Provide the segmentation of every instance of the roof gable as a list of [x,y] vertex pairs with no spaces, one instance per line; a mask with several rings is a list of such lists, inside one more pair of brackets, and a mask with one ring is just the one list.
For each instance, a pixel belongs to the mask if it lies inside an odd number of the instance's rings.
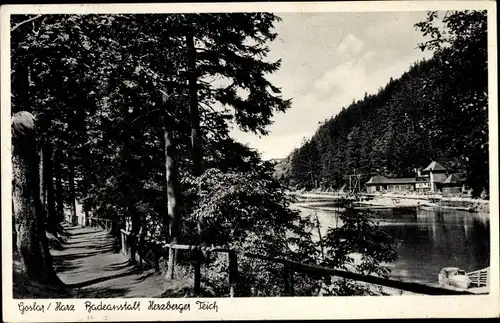
[[405,184],[416,183],[416,178],[388,178],[378,175],[380,176],[375,176],[371,177],[369,181],[365,183],[368,185],[385,184]]
[[384,176],[378,175],[376,176],[372,176],[368,182],[365,184],[380,184],[385,183],[386,178]]
[[443,182],[443,184],[456,184],[464,182],[464,180],[460,174],[456,173],[448,176]]
[[440,171],[446,171],[446,167],[445,169],[442,165],[435,161],[433,161],[422,171],[425,172],[434,171],[432,172]]
[[416,178],[388,178],[386,182],[388,184],[403,184],[412,183],[416,183]]

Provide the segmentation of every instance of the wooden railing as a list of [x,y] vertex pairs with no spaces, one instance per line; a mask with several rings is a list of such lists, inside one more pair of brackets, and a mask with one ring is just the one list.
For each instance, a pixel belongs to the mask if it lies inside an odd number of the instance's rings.
[[[334,276],[386,287],[397,289],[419,294],[436,295],[467,295],[472,293],[465,291],[452,290],[418,283],[406,282],[373,276],[369,276],[347,271],[338,270],[311,264],[305,264],[288,260],[269,257],[262,255],[245,252],[241,252],[225,250],[225,252],[233,253],[234,262],[234,266],[237,266],[236,255],[283,264],[283,274],[285,285],[285,294],[292,297],[294,293],[293,279],[294,273],[301,273],[315,276],[330,277]],[[236,272],[236,269],[231,270]]]
[[104,219],[95,217],[89,217],[85,218],[85,225],[86,225],[97,228],[101,228],[109,232],[111,231],[113,221],[108,219]]
[[[228,272],[230,291],[230,296],[238,296],[238,261],[239,257],[244,257],[256,259],[282,264],[283,266],[284,288],[285,296],[294,296],[294,273],[300,273],[323,277],[330,277],[334,276],[363,282],[376,285],[393,288],[418,294],[435,295],[472,295],[472,292],[443,288],[422,284],[389,279],[373,276],[369,276],[347,271],[338,270],[310,264],[305,264],[284,259],[280,259],[252,253],[217,247],[206,247],[176,244],[177,245],[161,244],[163,248],[172,248],[178,250],[201,251],[227,253],[229,265]],[[195,274],[194,285],[194,293],[200,292],[200,278],[199,274],[200,270],[201,262],[195,260],[193,264]],[[124,230],[121,230],[123,236],[131,234]],[[160,245],[160,242],[148,242]],[[122,238],[122,242],[128,240]]]
[[[295,273],[300,273],[317,277],[331,277],[333,276],[362,282],[374,285],[382,286],[418,294],[435,295],[473,295],[475,294],[465,290],[457,290],[417,283],[407,282],[367,275],[324,267],[318,265],[306,264],[288,260],[275,258],[253,253],[218,247],[203,247],[195,245],[185,245],[179,244],[171,245],[152,240],[148,238],[144,238],[143,243],[147,244],[146,248],[159,250],[165,254],[168,254],[167,249],[172,248],[178,250],[193,251],[199,255],[201,251],[224,253],[228,253],[228,282],[230,289],[230,297],[239,296],[238,289],[238,261],[240,257],[244,257],[263,260],[283,265],[284,291],[285,296],[292,296],[295,294],[294,285],[294,277]],[[194,274],[194,291],[197,295],[201,290],[201,277],[200,272],[201,262],[198,258],[193,262]],[[131,233],[122,229],[120,231],[122,253],[128,256],[131,256],[129,240],[130,241]],[[109,231],[111,227],[110,220],[91,218],[91,225],[105,229]],[[144,259],[144,253],[138,252],[139,262],[145,261],[152,264],[157,268],[158,266],[158,258],[151,260]]]
[[[140,236],[133,236],[130,232],[120,228],[120,235],[121,251],[125,256],[135,258],[132,260],[138,261],[141,266],[143,262],[147,263],[157,269],[159,268],[159,258],[164,254],[168,254],[163,243],[153,240],[147,237],[142,237],[142,240]],[[132,250],[135,244],[135,249],[133,252]],[[152,255],[152,258],[147,256]]]
[[487,287],[488,285],[488,281],[489,267],[487,268],[467,273],[467,275],[471,281],[471,285],[475,287]]

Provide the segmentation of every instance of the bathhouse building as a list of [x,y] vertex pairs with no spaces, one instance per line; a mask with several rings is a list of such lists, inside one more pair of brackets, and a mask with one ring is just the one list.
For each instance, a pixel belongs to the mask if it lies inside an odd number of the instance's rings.
[[448,176],[446,174],[447,171],[442,165],[435,161],[432,161],[422,172],[423,175],[428,176],[429,187],[431,192],[436,192],[441,191],[442,184]]
[[455,173],[457,174],[451,174],[443,181],[442,186],[442,192],[443,196],[454,196],[462,194],[468,194],[469,189],[466,187],[465,182],[465,178],[460,175],[461,174]]
[[[366,189],[368,193],[383,192],[410,192],[414,191],[419,192],[441,192],[443,184],[448,177],[446,168],[436,161],[432,161],[428,166],[421,171],[416,169],[416,176],[409,178],[389,178],[379,175],[371,177],[369,181],[365,183]],[[449,183],[453,186],[454,184]]]
[[386,178],[388,177],[377,175],[379,176],[373,176],[366,184],[367,192],[370,193],[390,191],[396,192],[409,191],[413,191],[416,183],[416,178]]

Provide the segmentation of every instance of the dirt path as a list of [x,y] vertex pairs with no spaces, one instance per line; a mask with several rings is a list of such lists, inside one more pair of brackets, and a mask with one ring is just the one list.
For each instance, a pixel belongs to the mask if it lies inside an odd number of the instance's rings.
[[104,231],[93,228],[65,226],[67,234],[66,238],[59,248],[51,248],[55,269],[62,281],[75,291],[74,297],[83,298],[135,297],[159,297],[167,291],[166,281],[152,271],[138,270],[128,263],[128,259],[123,255],[117,252],[116,246],[112,237]]

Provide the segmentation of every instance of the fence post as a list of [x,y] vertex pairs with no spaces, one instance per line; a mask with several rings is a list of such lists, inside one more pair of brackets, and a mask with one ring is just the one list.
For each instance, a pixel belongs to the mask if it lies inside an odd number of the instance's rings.
[[294,289],[293,272],[290,268],[288,264],[285,263],[283,269],[285,290],[284,291],[285,296],[294,296]]
[[229,261],[229,269],[228,267],[229,273],[230,295],[230,297],[233,297],[238,296],[238,270],[237,255],[235,251],[231,249],[228,253]]
[[201,291],[201,252],[199,249],[195,249],[194,256],[195,254],[194,271],[194,293],[198,295]]

